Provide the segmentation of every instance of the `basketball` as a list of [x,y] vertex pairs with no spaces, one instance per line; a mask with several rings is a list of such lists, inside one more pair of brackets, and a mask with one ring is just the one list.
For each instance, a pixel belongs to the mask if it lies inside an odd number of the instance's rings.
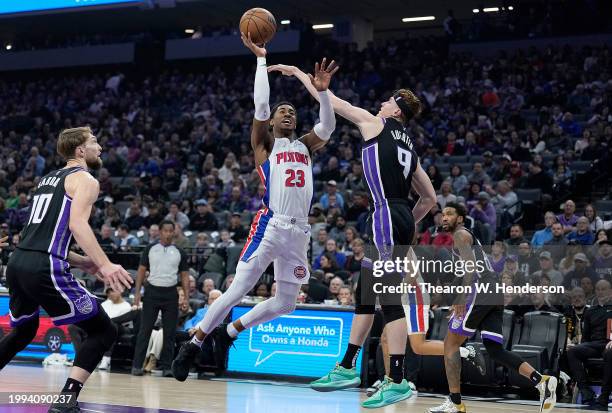
[[246,35],[250,32],[252,42],[259,45],[269,42],[273,37],[276,32],[277,24],[273,15],[267,10],[263,8],[252,8],[244,13],[240,20],[239,30]]

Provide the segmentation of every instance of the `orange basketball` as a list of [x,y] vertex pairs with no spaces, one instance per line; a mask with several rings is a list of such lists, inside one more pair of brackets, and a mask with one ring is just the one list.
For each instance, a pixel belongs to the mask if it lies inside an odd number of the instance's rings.
[[263,8],[252,8],[244,13],[240,20],[239,30],[246,35],[250,32],[251,39],[254,43],[259,45],[264,44],[270,41],[276,33],[277,25],[275,18],[269,11]]

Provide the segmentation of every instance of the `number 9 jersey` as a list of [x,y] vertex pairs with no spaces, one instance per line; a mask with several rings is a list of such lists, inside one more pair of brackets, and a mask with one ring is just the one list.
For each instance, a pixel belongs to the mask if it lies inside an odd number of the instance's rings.
[[22,232],[22,238],[18,246],[19,249],[47,253],[61,259],[66,259],[72,240],[72,234],[69,227],[70,212],[72,200],[65,192],[64,182],[67,175],[84,170],[80,167],[73,167],[58,170],[50,173],[41,179],[37,187],[32,200],[32,205],[27,222]]
[[314,188],[312,172],[312,162],[309,151],[305,144],[299,140],[291,141],[287,138],[276,138],[271,152],[267,160],[257,168],[261,180],[266,189],[262,201],[264,206],[274,214],[298,218],[308,218]]

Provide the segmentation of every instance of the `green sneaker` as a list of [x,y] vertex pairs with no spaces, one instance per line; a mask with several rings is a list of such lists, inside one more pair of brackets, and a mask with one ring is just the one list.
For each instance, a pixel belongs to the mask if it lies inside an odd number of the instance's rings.
[[379,390],[361,404],[362,407],[367,408],[378,408],[392,404],[410,398],[413,392],[407,380],[405,379],[399,384],[394,383],[390,378],[385,376],[383,383]]
[[323,392],[327,392],[349,388],[358,387],[361,382],[359,377],[355,368],[347,369],[341,366],[337,363],[334,369],[326,375],[321,378],[310,383],[311,388],[317,391]]

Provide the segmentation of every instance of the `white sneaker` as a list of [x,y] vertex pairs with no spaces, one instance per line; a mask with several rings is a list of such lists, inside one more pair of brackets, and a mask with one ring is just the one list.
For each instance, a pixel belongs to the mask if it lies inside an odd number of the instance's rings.
[[377,380],[373,385],[366,390],[366,394],[369,398],[370,397],[379,390],[383,383],[382,384],[381,380]]
[[452,402],[448,396],[445,401],[439,406],[431,408],[426,413],[466,413],[466,409],[464,404],[457,405]]
[[556,391],[558,380],[556,377],[552,376],[543,375],[540,383],[536,387],[540,394],[540,413],[547,413],[551,411],[554,407],[556,402]]
[[109,370],[110,368],[111,358],[108,356],[103,356],[103,357],[98,367],[99,370]]

